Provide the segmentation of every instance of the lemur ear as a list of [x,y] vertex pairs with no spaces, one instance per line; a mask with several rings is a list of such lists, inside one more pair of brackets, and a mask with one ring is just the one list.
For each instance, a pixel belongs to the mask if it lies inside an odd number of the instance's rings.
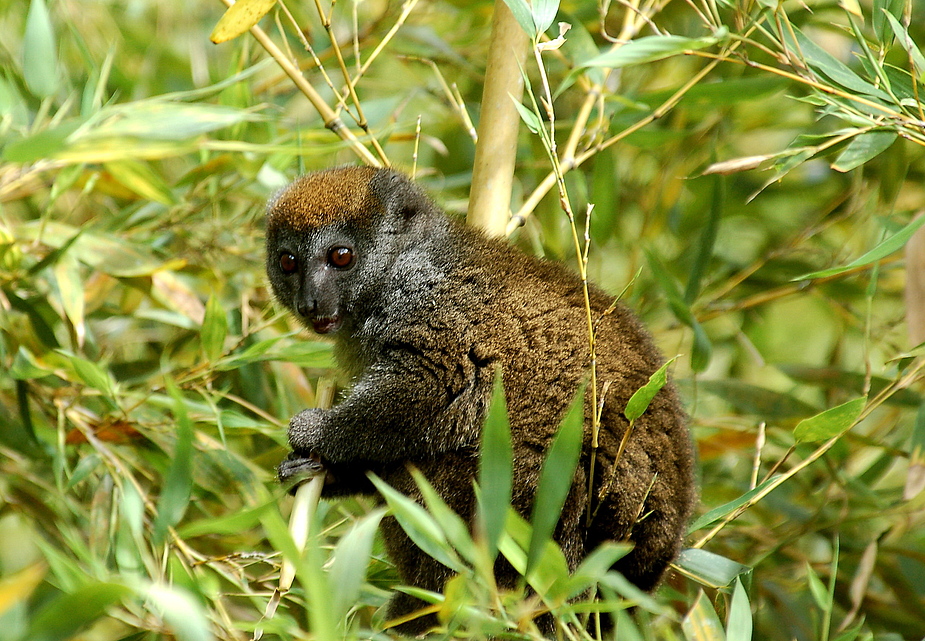
[[400,218],[407,221],[424,212],[433,208],[433,204],[425,193],[406,176],[397,172],[389,170],[381,172],[374,176],[370,183],[371,191],[378,195],[385,208],[386,214]]

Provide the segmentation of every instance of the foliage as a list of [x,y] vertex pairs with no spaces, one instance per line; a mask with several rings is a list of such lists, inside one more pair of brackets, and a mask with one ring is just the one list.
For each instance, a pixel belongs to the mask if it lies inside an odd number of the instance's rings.
[[[387,638],[377,611],[397,582],[374,531],[385,512],[368,498],[322,504],[304,556],[286,529],[289,503],[272,470],[286,452],[285,421],[318,400],[335,376],[329,346],[303,333],[269,301],[262,271],[262,209],[267,197],[300,171],[348,162],[392,163],[414,172],[449,212],[466,210],[492,3],[449,0],[347,3],[238,2],[263,29],[219,32],[220,2],[0,1],[0,552],[0,639],[192,639],[305,638]],[[445,624],[445,636],[535,638],[534,615],[550,609],[566,638],[598,637],[595,612],[615,612],[620,639],[887,639],[925,636],[925,413],[922,378],[921,318],[907,317],[901,249],[916,243],[924,195],[923,6],[911,0],[572,2],[509,0],[512,12],[531,38],[510,232],[513,243],[563,261],[638,309],[670,357],[673,378],[685,394],[701,456],[703,505],[675,574],[655,596],[642,595],[608,569],[623,547],[601,547],[571,577],[546,535],[549,515],[540,507],[532,525],[506,510],[504,451],[493,449],[483,479],[483,529],[470,533],[432,492],[421,507],[382,486],[389,510],[424,548],[460,572],[442,594],[423,594]],[[488,567],[497,552],[522,569],[537,597],[497,592]],[[299,570],[293,590],[275,594],[282,553]],[[497,406],[486,439],[505,439],[503,412]],[[541,499],[555,506],[556,476],[550,473]]]

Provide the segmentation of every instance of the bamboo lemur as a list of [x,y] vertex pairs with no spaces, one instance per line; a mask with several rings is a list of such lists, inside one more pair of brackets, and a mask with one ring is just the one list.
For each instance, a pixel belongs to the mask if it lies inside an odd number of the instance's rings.
[[[510,420],[514,468],[513,507],[528,516],[543,459],[559,423],[590,368],[586,311],[581,280],[563,266],[530,256],[449,218],[411,180],[393,170],[347,167],[313,173],[296,180],[269,203],[267,218],[267,271],[275,296],[307,326],[335,338],[337,359],[356,380],[348,395],[331,410],[307,409],[292,418],[288,433],[293,452],[278,468],[281,481],[317,468],[319,457],[327,473],[326,497],[375,492],[366,474],[370,470],[398,489],[420,500],[406,465],[420,469],[454,510],[471,521],[474,511],[472,480],[477,474],[481,430],[491,396],[495,369],[501,367]],[[627,308],[592,286],[590,299],[596,325],[597,381],[604,400],[593,493],[594,519],[587,523],[590,406],[586,403],[586,432],[582,458],[555,534],[571,567],[604,540],[631,541],[635,548],[614,567],[644,591],[653,589],[679,549],[695,500],[692,445],[676,390],[669,384],[659,393],[636,425],[614,470],[612,465],[628,423],[623,413],[629,398],[663,362],[647,331]],[[451,572],[417,548],[392,518],[383,521],[386,548],[404,583],[440,592]],[[421,607],[424,603],[399,592],[390,603],[389,616],[398,617]],[[425,617],[404,625],[403,632],[419,632],[435,622]],[[504,565],[500,584],[514,584],[511,567]]]

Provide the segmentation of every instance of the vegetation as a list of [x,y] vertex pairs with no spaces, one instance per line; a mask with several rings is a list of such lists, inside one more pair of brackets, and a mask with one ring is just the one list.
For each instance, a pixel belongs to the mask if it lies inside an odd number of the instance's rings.
[[[450,213],[464,213],[471,183],[493,3],[487,1],[239,2],[262,20],[260,33],[212,32],[227,7],[218,2],[0,0],[0,638],[14,640],[389,638],[377,611],[397,581],[374,533],[387,508],[432,555],[460,571],[442,595],[428,595],[446,624],[440,636],[537,638],[532,616],[551,608],[562,639],[610,638],[593,613],[615,610],[620,639],[919,639],[925,636],[925,350],[925,251],[916,216],[925,203],[925,21],[919,0],[565,1],[508,1],[528,41],[509,235],[522,248],[568,262],[639,311],[672,361],[669,370],[686,397],[700,454],[702,506],[677,571],[655,596],[640,594],[607,569],[622,547],[604,547],[570,577],[548,536],[558,477],[550,473],[531,524],[506,513],[503,405],[495,403],[482,482],[488,535],[473,537],[435,498],[420,507],[384,487],[385,507],[367,498],[321,504],[306,554],[300,555],[285,525],[292,503],[274,479],[289,416],[328,397],[337,377],[328,345],[302,331],[270,301],[262,274],[262,211],[267,197],[299,172],[346,162],[391,163],[414,173]],[[496,547],[522,569],[540,598],[497,593],[486,562]],[[283,555],[298,569],[291,591],[277,592]],[[567,420],[550,469],[569,458]]]

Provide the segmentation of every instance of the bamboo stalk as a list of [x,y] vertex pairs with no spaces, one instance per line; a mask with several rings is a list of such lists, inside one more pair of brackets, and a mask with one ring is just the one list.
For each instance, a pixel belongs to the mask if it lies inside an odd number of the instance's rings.
[[519,100],[523,91],[522,69],[527,56],[528,38],[503,0],[496,0],[480,115],[467,222],[486,231],[489,235],[504,236],[510,215],[510,206],[520,118],[513,101]]

